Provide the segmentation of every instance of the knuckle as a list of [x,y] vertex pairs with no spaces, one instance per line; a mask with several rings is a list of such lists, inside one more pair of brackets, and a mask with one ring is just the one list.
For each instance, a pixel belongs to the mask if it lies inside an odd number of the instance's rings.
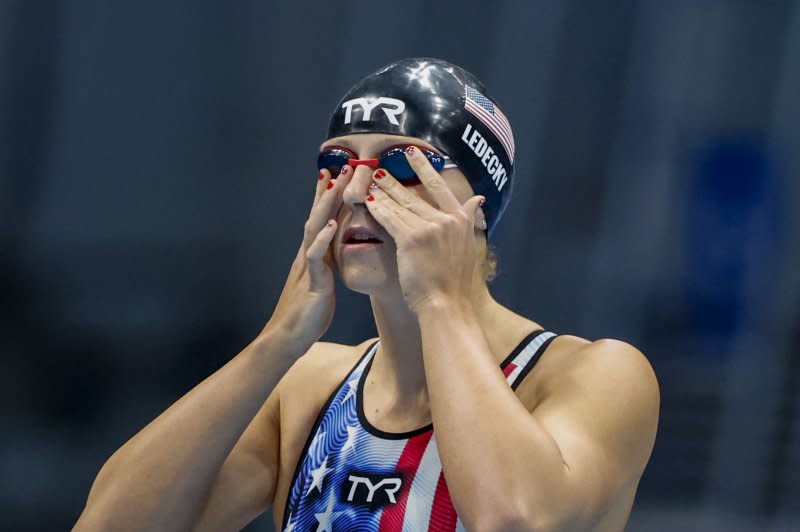
[[438,232],[437,226],[433,224],[428,224],[417,232],[415,232],[420,242],[426,242],[431,240],[435,238]]
[[399,202],[404,208],[409,209],[410,209],[416,205],[416,203],[413,198],[406,196],[404,196],[399,198]]
[[407,247],[415,247],[420,245],[424,240],[420,232],[416,232],[403,237],[402,236],[403,244]]

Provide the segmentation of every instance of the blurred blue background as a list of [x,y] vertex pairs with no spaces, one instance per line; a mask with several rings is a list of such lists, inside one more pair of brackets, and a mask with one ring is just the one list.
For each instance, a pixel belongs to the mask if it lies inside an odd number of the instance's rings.
[[[99,466],[132,434],[253,339],[269,316],[299,242],[315,182],[315,154],[334,104],[353,81],[396,58],[419,55],[446,58],[476,73],[499,101],[515,128],[517,152],[516,194],[495,235],[500,272],[492,291],[501,302],[559,332],[629,340],[647,353],[660,379],[663,397],[659,436],[630,521],[628,530],[800,530],[800,233],[798,153],[800,139],[800,2],[696,0],[390,2],[58,2],[0,1],[0,409],[0,527],[4,530],[64,530],[75,522]],[[342,292],[328,340],[354,343],[375,332],[365,298]],[[247,530],[273,530],[266,515]]]

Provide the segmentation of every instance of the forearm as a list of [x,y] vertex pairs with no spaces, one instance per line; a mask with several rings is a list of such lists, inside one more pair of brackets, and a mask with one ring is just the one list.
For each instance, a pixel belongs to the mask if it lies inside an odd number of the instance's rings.
[[479,323],[469,306],[447,301],[437,301],[421,310],[419,317],[432,417],[436,431],[437,445],[454,504],[465,522],[485,524],[486,515],[511,523],[527,516],[527,512],[538,507],[556,510],[560,495],[566,486],[566,473],[560,451],[554,440],[530,414],[508,385],[493,356]]
[[99,473],[90,493],[84,520],[101,522],[109,519],[130,529],[188,529],[199,511],[220,467],[269,394],[292,363],[301,353],[292,352],[299,346],[292,347],[280,337],[267,331],[224,366],[192,389],[119,449],[106,463]]

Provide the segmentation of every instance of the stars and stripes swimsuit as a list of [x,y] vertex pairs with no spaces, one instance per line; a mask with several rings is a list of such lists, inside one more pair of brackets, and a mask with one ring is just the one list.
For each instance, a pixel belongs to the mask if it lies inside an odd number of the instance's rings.
[[[284,513],[282,528],[284,532],[385,531],[450,531],[464,530],[451,501],[438,454],[432,424],[404,433],[387,433],[373,427],[366,419],[363,409],[363,392],[364,384],[378,346],[376,341],[366,352],[323,407],[310,434],[296,469]],[[529,372],[556,335],[539,329],[528,335],[500,366],[510,385],[514,390]]]

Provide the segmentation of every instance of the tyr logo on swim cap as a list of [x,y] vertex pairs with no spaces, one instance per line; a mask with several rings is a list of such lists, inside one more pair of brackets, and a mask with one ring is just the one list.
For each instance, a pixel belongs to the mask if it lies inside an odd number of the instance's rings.
[[380,106],[389,122],[395,125],[399,125],[397,116],[405,111],[405,103],[401,100],[393,98],[381,97],[371,100],[367,98],[361,97],[342,102],[341,107],[345,110],[344,121],[345,125],[350,124],[352,117],[352,111],[353,107],[362,109],[361,120],[367,121],[371,121],[372,117],[372,111],[376,106]]
[[470,73],[458,66],[443,60],[430,58],[411,58],[394,62],[361,80],[349,90],[336,107],[329,123],[328,138],[363,133],[381,133],[413,137],[421,139],[448,155],[466,177],[475,193],[487,197],[484,209],[490,234],[507,206],[513,189],[514,139],[510,123],[495,101],[488,96],[482,83]]

